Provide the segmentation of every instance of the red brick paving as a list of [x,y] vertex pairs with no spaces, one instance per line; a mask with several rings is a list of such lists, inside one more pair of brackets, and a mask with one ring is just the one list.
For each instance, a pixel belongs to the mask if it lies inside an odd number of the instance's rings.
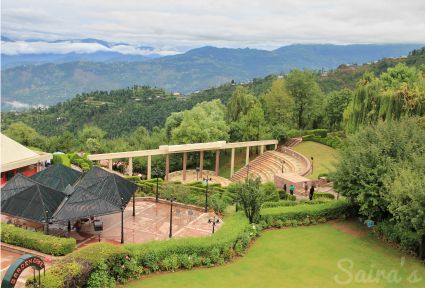
[[[132,202],[129,203],[124,213],[124,243],[140,243],[155,240],[161,240],[168,239],[169,231],[170,204],[157,203],[146,201],[136,201],[136,216],[132,217]],[[212,231],[212,227],[207,220],[215,215],[212,213],[204,213],[196,210],[175,206],[173,208],[173,238],[208,236]],[[104,230],[101,234],[101,241],[116,243],[120,243],[121,236],[121,214],[118,213],[100,217],[99,218],[103,223]],[[80,234],[74,231],[70,234],[77,239],[79,247],[98,241],[98,236],[93,230],[92,224],[88,223],[82,227]],[[217,231],[221,226],[221,221],[215,228]]]

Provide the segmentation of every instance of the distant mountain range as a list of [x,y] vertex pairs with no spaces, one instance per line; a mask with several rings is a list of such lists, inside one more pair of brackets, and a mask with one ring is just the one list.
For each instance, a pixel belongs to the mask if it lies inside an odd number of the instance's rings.
[[2,43],[1,66],[2,69],[10,68],[22,65],[53,63],[57,64],[78,61],[103,62],[138,62],[161,57],[165,55],[171,55],[178,54],[178,51],[157,49],[146,45],[134,45],[122,42],[118,43],[114,43],[96,39],[89,38],[83,39],[71,39],[48,41],[40,39],[14,40],[3,35],[1,38]]
[[[181,54],[152,58],[129,54],[111,55],[104,51],[84,54],[74,52],[68,53],[54,63],[48,63],[36,65],[30,64],[4,69],[2,73],[2,110],[8,110],[18,107],[26,107],[39,104],[50,105],[63,101],[72,97],[76,94],[96,90],[109,90],[131,86],[136,84],[160,87],[172,92],[179,92],[184,94],[214,86],[233,80],[241,82],[271,74],[285,73],[295,68],[322,69],[330,69],[335,68],[341,64],[356,63],[361,64],[387,57],[399,57],[407,54],[411,50],[424,46],[419,44],[357,45],[342,45],[318,44],[302,45],[288,45],[272,51],[253,49],[241,49],[219,48],[208,46],[191,50]],[[37,56],[21,55],[21,59]],[[106,47],[111,44],[95,42]],[[47,57],[45,62],[55,62]],[[90,39],[84,40],[94,42],[100,40]],[[38,53],[37,58],[41,59],[42,55]],[[67,57],[74,60],[68,61]],[[80,39],[79,44],[83,43]],[[82,59],[77,57],[86,57]]]

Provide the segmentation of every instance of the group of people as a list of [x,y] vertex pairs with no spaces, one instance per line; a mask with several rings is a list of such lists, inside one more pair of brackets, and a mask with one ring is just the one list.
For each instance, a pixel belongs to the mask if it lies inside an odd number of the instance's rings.
[[[313,198],[315,190],[315,186],[312,184],[310,188],[307,182],[304,182],[303,185],[305,193],[305,195],[309,194],[309,199],[312,200],[313,200]],[[289,191],[290,195],[294,195],[295,186],[292,183],[289,188]],[[287,184],[285,183],[283,187],[284,190],[287,194]]]

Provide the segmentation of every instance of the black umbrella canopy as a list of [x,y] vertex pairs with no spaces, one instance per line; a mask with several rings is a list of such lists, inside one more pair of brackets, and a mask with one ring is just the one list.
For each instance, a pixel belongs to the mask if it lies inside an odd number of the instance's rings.
[[47,220],[47,218],[51,218],[54,213],[61,204],[66,199],[66,195],[64,193],[43,185],[26,177],[21,175],[20,177],[14,177],[16,182],[21,182],[27,184],[32,183],[32,185],[20,186],[20,189],[14,189],[13,195],[10,194],[6,199],[2,199],[1,206],[2,213],[6,213],[13,216],[26,219],[29,219],[40,223]]
[[137,185],[117,175],[97,167],[93,167],[76,185],[73,192],[65,203],[58,210],[54,216],[55,221],[62,221],[109,214],[115,213],[126,207],[133,194],[137,188]]
[[61,164],[54,164],[46,169],[35,174],[31,178],[44,185],[60,191],[64,193],[68,185],[74,185],[82,176],[82,172],[76,170],[65,166]]

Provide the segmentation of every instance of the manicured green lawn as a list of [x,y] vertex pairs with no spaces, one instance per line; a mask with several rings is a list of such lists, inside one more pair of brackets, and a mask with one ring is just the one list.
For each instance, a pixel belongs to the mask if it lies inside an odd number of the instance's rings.
[[308,158],[312,157],[314,158],[313,163],[313,173],[307,177],[313,179],[317,179],[318,175],[322,173],[328,173],[335,170],[335,165],[339,160],[339,155],[338,151],[330,147],[316,142],[307,141],[301,143],[293,148],[296,151],[304,155]]
[[[232,263],[223,266],[149,276],[140,280],[127,283],[125,287],[159,288],[164,287],[199,287],[205,288],[228,287],[232,288],[241,287],[368,287],[425,287],[425,266],[415,259],[404,255],[393,248],[387,246],[366,233],[357,233],[365,228],[359,228],[357,223],[345,222],[342,226],[328,223],[314,226],[267,231],[254,243],[245,256],[236,260]],[[415,283],[409,283],[408,277],[413,274],[423,279]],[[382,276],[369,278],[369,273]],[[338,279],[343,282],[337,284]],[[361,270],[365,273],[363,278]]]

